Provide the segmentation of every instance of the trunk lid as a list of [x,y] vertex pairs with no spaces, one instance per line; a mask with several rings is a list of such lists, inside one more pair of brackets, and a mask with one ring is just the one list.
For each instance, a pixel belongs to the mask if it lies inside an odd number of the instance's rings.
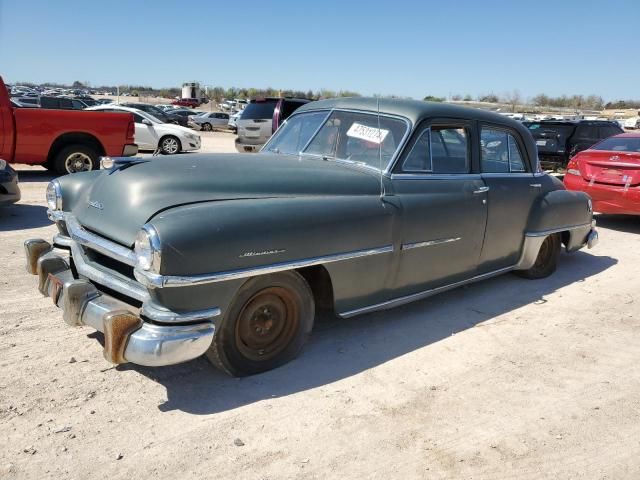
[[574,158],[577,162],[581,174],[585,180],[600,183],[615,185],[623,185],[633,186],[640,185],[640,153],[635,153],[611,151],[604,151],[588,150],[580,153]]
[[72,212],[84,227],[124,245],[131,247],[140,228],[155,215],[164,210],[182,205],[203,202],[239,199],[308,196],[346,195],[379,195],[380,181],[376,173],[350,167],[334,162],[268,154],[190,154],[192,155],[158,157],[114,171],[103,171],[76,203]]

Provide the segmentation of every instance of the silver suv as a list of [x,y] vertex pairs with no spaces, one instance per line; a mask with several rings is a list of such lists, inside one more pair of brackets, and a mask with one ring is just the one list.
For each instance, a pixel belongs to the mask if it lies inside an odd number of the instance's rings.
[[251,153],[259,151],[268,140],[282,122],[292,114],[299,107],[310,101],[306,99],[284,98],[275,98],[272,97],[252,100],[242,112],[236,123],[237,129],[237,137],[235,141],[236,149],[242,153]]

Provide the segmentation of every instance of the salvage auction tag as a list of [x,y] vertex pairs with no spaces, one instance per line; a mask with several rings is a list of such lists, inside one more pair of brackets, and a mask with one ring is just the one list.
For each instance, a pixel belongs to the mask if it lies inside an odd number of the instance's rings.
[[379,144],[383,142],[390,130],[380,129],[376,128],[357,123],[353,123],[347,132],[347,136],[364,140],[372,143]]

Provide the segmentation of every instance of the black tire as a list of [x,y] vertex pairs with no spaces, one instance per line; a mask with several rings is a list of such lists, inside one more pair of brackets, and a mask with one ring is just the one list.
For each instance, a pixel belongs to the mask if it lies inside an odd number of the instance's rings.
[[300,352],[307,340],[313,327],[315,308],[312,292],[303,277],[296,272],[291,271],[255,277],[247,281],[239,290],[222,320],[216,323],[216,333],[212,344],[206,354],[211,363],[231,376],[246,376],[264,372],[278,367],[294,359]]
[[52,169],[56,174],[63,175],[83,171],[89,171],[99,169],[99,154],[92,146],[84,144],[74,144],[63,148],[58,152],[53,160]]
[[212,125],[209,123],[204,123],[202,126],[202,130],[205,131],[212,131]]
[[559,233],[555,233],[546,237],[539,250],[535,263],[530,269],[515,271],[516,274],[524,278],[531,279],[539,279],[548,277],[555,272],[559,255],[561,250],[561,237]]
[[166,136],[161,138],[159,142],[160,148],[161,153],[167,155],[176,154],[181,152],[182,148],[180,140],[176,137],[171,135]]

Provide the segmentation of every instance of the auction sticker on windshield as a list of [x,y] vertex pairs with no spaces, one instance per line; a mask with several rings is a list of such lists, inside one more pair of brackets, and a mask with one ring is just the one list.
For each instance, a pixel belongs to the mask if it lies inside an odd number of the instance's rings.
[[377,144],[379,144],[383,142],[389,132],[389,130],[374,128],[376,127],[370,127],[356,122],[352,124],[352,125],[347,132],[347,136],[364,140]]

